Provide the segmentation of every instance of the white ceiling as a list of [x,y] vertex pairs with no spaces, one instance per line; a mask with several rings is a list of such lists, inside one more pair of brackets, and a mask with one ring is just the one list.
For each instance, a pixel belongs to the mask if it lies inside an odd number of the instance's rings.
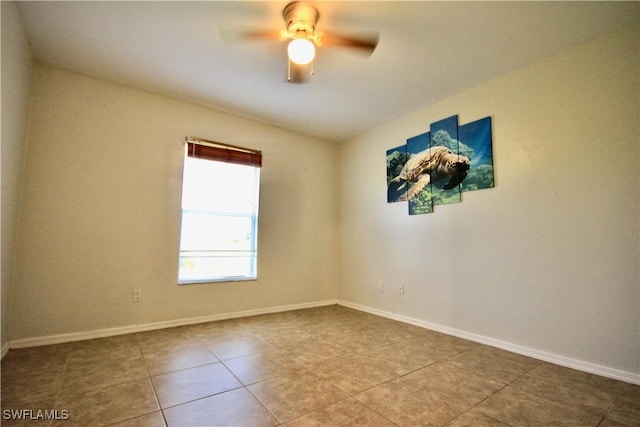
[[315,64],[315,75],[304,84],[286,83],[287,60],[283,43],[264,41],[227,45],[221,41],[220,28],[285,29],[281,13],[287,1],[215,1],[209,2],[30,1],[17,3],[37,62],[193,102],[273,124],[330,141],[343,141],[366,130],[506,73],[640,19],[640,2],[475,2],[371,1],[313,2],[321,14],[317,28],[345,33],[379,31],[381,42],[369,58],[343,49],[327,48],[319,50]]

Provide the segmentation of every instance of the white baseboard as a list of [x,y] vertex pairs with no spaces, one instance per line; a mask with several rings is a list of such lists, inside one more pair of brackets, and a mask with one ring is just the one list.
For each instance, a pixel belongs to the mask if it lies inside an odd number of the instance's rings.
[[5,356],[8,352],[10,348],[10,342],[6,342],[4,345],[2,345],[0,352],[0,359],[4,358]]
[[[90,331],[46,336],[13,340],[5,346],[7,347],[6,352],[10,348],[15,349],[87,340],[147,331],[216,321],[288,311],[338,304],[336,300],[325,300],[322,301],[264,308],[235,312],[189,318],[135,325],[95,330]],[[5,354],[5,350],[3,346],[3,355]]]
[[338,304],[350,308],[391,319],[476,342],[562,366],[634,384],[640,385],[640,374],[619,370],[526,347],[457,329],[373,308],[341,300],[326,300],[314,302],[272,307],[174,320],[81,332],[14,340],[2,346],[2,358],[12,348],[22,348],[86,340],[126,334],[201,323],[302,309]]
[[465,331],[393,313],[357,304],[342,300],[338,300],[337,304],[376,315],[421,327],[494,347],[554,364],[609,378],[635,384],[640,385],[640,374],[620,370],[554,354],[472,333]]

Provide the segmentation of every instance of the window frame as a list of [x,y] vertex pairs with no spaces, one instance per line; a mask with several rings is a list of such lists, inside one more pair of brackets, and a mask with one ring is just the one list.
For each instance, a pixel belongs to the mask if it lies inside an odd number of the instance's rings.
[[[260,181],[260,169],[262,165],[262,155],[261,151],[194,137],[186,137],[183,169],[180,217],[180,233],[177,281],[178,285],[183,285],[227,282],[258,281],[258,228]],[[250,270],[248,275],[215,276],[196,278],[181,278],[183,254],[189,250],[183,250],[183,224],[185,213],[243,218],[251,219],[251,231],[249,247],[249,251],[240,251],[249,254]],[[191,209],[184,207],[185,173],[188,157],[252,167],[257,175],[254,185],[255,193],[254,209],[250,212],[235,212]],[[217,258],[224,258],[226,254],[230,254],[235,251],[231,249],[214,251],[222,255]],[[200,251],[193,250],[193,252],[207,252],[206,250]]]

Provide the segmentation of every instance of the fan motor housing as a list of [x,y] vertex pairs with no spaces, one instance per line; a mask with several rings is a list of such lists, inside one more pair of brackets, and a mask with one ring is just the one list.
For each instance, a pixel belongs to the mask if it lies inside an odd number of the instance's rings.
[[319,18],[319,13],[317,9],[310,4],[305,2],[296,1],[288,4],[283,10],[283,16],[289,34],[295,38],[304,37],[309,37],[314,33],[317,22]]

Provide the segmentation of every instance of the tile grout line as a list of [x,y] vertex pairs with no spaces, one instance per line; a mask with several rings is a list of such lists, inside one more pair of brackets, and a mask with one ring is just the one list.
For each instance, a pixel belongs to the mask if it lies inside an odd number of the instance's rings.
[[[165,426],[169,426],[167,421],[163,410],[162,409],[157,392],[155,385],[152,379],[152,375],[151,375],[147,361],[144,356],[144,352],[141,345],[137,335],[134,336],[136,343],[136,345],[141,356],[147,373],[147,378],[151,386],[158,409],[163,419]],[[147,415],[146,413],[142,415]]]
[[[71,356],[72,350],[69,350],[68,354],[66,355],[65,362],[64,366],[60,374],[59,379],[59,383],[55,394],[53,406],[55,409],[60,401],[61,394],[65,376]],[[53,420],[49,420],[48,427],[52,427]]]
[[[478,407],[488,400],[502,391],[510,387],[512,383],[535,369],[543,363],[539,363],[541,364],[529,370],[525,373],[506,383],[500,388],[483,399],[465,411],[456,418],[473,409]],[[511,426],[506,420],[498,419],[492,416],[487,415],[480,411],[483,415],[496,420],[504,424]],[[460,368],[481,376],[490,380],[497,381],[484,375],[474,371],[464,368]],[[452,421],[454,420],[450,420],[449,423]]]
[[249,386],[243,384],[243,386],[248,393],[252,396],[252,398],[256,400],[261,406],[263,408],[278,422],[277,426],[281,426],[286,422],[283,422],[271,411],[265,405],[258,397],[254,395],[248,387]]
[[[206,398],[234,390],[244,389],[249,395],[259,403],[264,410],[268,413],[278,422],[278,426],[282,424],[278,418],[251,392],[246,384],[238,378],[234,372],[224,363],[225,361],[219,358],[211,348],[198,336],[197,338],[199,342],[207,348],[207,349],[218,361],[238,382],[242,386],[228,390],[198,399],[193,401],[201,400]],[[243,329],[251,335],[259,339],[261,338],[257,336],[251,331],[250,331],[243,327]],[[168,423],[165,417],[165,423],[168,427]],[[230,358],[228,360],[232,360],[235,358]],[[243,357],[242,355],[237,357]],[[163,414],[164,417],[164,411]]]
[[[272,380],[278,378],[297,372],[309,372],[313,378],[324,379],[313,374],[313,363],[301,363],[301,370],[287,371],[259,381],[249,384],[244,384],[229,367],[223,360],[220,360],[213,350],[204,343],[203,336],[195,333],[192,335],[188,333],[193,330],[187,329],[187,334],[181,334],[190,344],[194,344],[198,343],[206,348],[208,353],[212,355],[216,361],[202,365],[192,366],[153,376],[151,374],[152,360],[147,360],[142,349],[143,347],[139,336],[134,334],[135,347],[139,355],[142,359],[146,373],[146,378],[150,383],[156,404],[166,426],[168,426],[168,421],[165,415],[165,409],[173,408],[181,405],[205,399],[235,390],[243,388],[247,391],[252,398],[256,400],[265,411],[280,425],[292,421],[310,414],[316,412],[322,411],[329,407],[348,400],[352,399],[393,424],[396,424],[376,409],[361,401],[356,397],[384,384],[399,380],[424,369],[443,363],[450,363],[452,359],[467,353],[473,352],[477,347],[472,346],[464,350],[459,350],[454,353],[412,369],[417,360],[412,360],[414,363],[407,359],[405,364],[404,353],[399,355],[400,359],[396,358],[395,362],[397,366],[402,366],[411,370],[400,374],[392,371],[400,372],[396,369],[392,369],[394,365],[389,366],[380,365],[389,368],[394,377],[355,392],[348,392],[337,386],[335,381],[327,380],[330,385],[335,389],[339,390],[346,395],[335,401],[309,411],[308,410],[297,417],[286,421],[280,421],[266,406],[257,396],[253,394],[249,388],[250,385]],[[237,380],[240,385],[234,388],[222,391],[188,401],[173,405],[167,408],[161,408],[158,392],[152,378],[157,376],[214,364],[220,362],[228,372]],[[523,367],[528,368],[529,364],[523,361],[515,372],[511,372],[509,377],[515,373],[515,377],[505,382],[490,377],[486,374],[491,372],[485,370],[485,374],[473,370],[478,367],[474,364],[462,366],[454,366],[458,369],[463,370],[493,381],[498,382],[503,384],[500,388],[492,392],[459,414],[447,421],[445,425],[452,423],[456,419],[474,409],[479,407],[498,394],[508,389],[529,394],[556,404],[569,405],[580,409],[582,405],[573,400],[569,402],[560,399],[556,396],[549,398],[540,394],[523,387],[525,385],[517,382],[532,375],[532,372],[547,364],[537,359],[538,363],[534,366],[521,372],[517,372]],[[119,347],[99,347],[76,348],[70,347],[64,350],[66,353],[59,354],[64,357],[64,363],[57,376],[58,382],[55,388],[48,395],[53,395],[53,399],[54,407],[62,402],[64,395],[65,385],[65,379],[70,371],[75,377],[76,371],[75,362],[77,358],[85,355],[78,353],[77,357],[73,355],[79,351],[88,350],[92,350],[89,354],[93,355],[93,350],[105,350],[106,355],[104,357],[117,356]],[[265,333],[257,334],[261,331],[266,331],[273,335],[268,336],[274,336],[287,333],[286,323],[291,321],[300,327],[310,327],[313,322],[296,323],[297,319],[283,319],[272,318],[270,323],[268,316],[266,323],[259,323],[251,324],[252,328],[240,325],[249,335],[275,348],[278,352],[286,355],[290,354],[285,347],[279,348],[268,342],[263,336],[267,336]],[[381,334],[380,339],[371,340],[372,347],[360,351],[354,350],[354,347],[346,353],[334,358],[332,357],[317,363],[325,362],[332,363],[347,358],[364,356],[369,352],[391,346],[405,346],[411,341],[421,339],[417,337],[402,339],[390,344],[381,344],[389,337],[389,333],[393,333],[392,329],[381,330]],[[615,397],[609,404],[607,408],[596,425],[599,425],[606,421],[608,415],[616,405],[619,400],[622,402],[621,396],[626,395],[629,391],[621,387],[617,392],[615,388],[610,390]],[[567,383],[569,389],[571,389],[570,383],[577,384],[589,384],[598,389],[604,389],[606,386],[598,386],[591,382],[583,382],[581,377],[568,377],[560,376],[559,379]],[[489,352],[485,355],[479,354],[479,356],[493,363],[500,364],[502,354]],[[328,323],[327,328],[332,328],[342,334],[348,332],[349,328],[343,326],[343,322]],[[129,383],[140,380],[142,378],[132,379],[126,379],[122,378],[115,384],[103,385],[90,390],[99,390],[116,385]],[[374,359],[385,360],[386,352],[377,351],[375,355],[371,355]],[[319,342],[336,344],[329,335],[323,335]],[[477,410],[478,415],[486,416],[504,423],[509,424],[504,421],[498,419],[494,416],[485,415],[482,410]],[[232,360],[261,353],[261,351],[257,351],[248,355],[239,356],[227,360]],[[128,420],[135,419],[156,412],[155,411],[135,416],[127,419]],[[433,390],[436,393],[451,399],[450,393],[445,390],[446,394]],[[50,427],[54,424],[54,420],[50,420],[45,425]],[[310,331],[315,334],[318,333],[319,329],[310,328]],[[406,383],[411,386],[421,388],[420,384]],[[97,361],[90,361],[89,368],[95,363],[100,363]],[[325,319],[315,319],[314,322],[323,321]],[[437,346],[444,351],[446,346]],[[368,336],[370,331],[362,329]],[[121,420],[113,423],[118,423],[126,420]],[[609,394],[607,401],[612,397]],[[495,374],[499,376],[505,376],[507,375]],[[528,399],[523,395],[524,400]],[[511,361],[507,357],[506,361]],[[364,341],[363,345],[368,344]],[[421,359],[420,363],[425,362]],[[236,330],[231,332],[235,334]],[[517,359],[512,361],[516,363]],[[403,331],[395,331],[400,333]],[[101,353],[99,357],[103,357]],[[426,384],[423,386],[428,388]]]

